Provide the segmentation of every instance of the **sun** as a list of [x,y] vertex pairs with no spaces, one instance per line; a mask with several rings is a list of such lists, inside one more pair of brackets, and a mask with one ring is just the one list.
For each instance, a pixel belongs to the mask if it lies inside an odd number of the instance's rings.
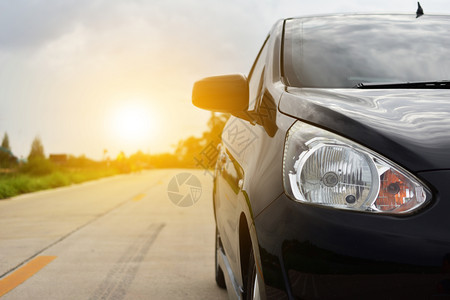
[[156,122],[154,114],[150,106],[148,101],[138,100],[128,100],[121,103],[114,109],[111,117],[112,129],[114,137],[128,143],[136,143],[148,141],[153,136],[156,129]]

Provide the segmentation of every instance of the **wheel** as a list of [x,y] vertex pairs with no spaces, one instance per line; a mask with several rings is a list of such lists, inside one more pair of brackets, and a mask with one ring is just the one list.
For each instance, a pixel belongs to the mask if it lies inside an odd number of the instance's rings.
[[250,300],[259,300],[261,299],[260,294],[258,278],[258,274],[257,272],[253,250],[251,250],[250,253],[249,262],[249,266],[247,274],[245,299]]
[[216,284],[221,288],[225,289],[226,287],[224,275],[223,271],[220,266],[218,262],[218,252],[221,251],[220,236],[216,226],[216,230],[215,249],[215,276]]

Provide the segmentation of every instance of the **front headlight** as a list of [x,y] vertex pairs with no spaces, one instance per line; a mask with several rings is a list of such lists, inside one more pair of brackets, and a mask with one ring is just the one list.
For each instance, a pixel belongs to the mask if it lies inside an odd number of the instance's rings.
[[319,128],[297,121],[289,130],[286,138],[284,154],[283,170],[285,191],[293,199],[300,202],[326,206],[335,208],[377,213],[404,214],[415,210],[425,205],[430,197],[430,192],[424,185],[410,173],[374,152],[345,138]]

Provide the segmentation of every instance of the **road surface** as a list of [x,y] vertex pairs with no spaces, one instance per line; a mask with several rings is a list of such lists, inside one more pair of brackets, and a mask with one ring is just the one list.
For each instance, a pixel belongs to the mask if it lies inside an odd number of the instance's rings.
[[[50,191],[45,191],[0,201],[0,294],[2,299],[227,299],[226,292],[215,285],[214,276],[214,223],[211,199],[212,187],[211,176],[199,170],[154,170],[135,174],[123,175]],[[194,197],[201,196],[191,207],[179,207],[170,200],[168,190],[173,190],[174,176],[183,172],[188,173],[199,179],[201,189],[196,189]],[[177,191],[181,195],[190,193],[185,184]]]

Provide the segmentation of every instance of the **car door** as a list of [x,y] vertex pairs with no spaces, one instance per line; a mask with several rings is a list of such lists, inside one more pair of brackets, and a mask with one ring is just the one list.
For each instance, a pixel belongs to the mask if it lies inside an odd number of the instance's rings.
[[239,236],[238,228],[240,213],[239,199],[245,198],[242,194],[245,172],[246,161],[251,153],[251,147],[257,138],[257,130],[254,129],[255,124],[252,119],[252,114],[262,96],[263,77],[268,48],[267,38],[258,55],[248,77],[249,91],[249,110],[244,118],[241,117],[231,116],[224,129],[222,135],[222,141],[216,169],[215,190],[216,190],[215,201],[215,211],[217,224],[221,237],[222,245],[231,267],[234,274],[240,274],[238,254],[239,244]]

